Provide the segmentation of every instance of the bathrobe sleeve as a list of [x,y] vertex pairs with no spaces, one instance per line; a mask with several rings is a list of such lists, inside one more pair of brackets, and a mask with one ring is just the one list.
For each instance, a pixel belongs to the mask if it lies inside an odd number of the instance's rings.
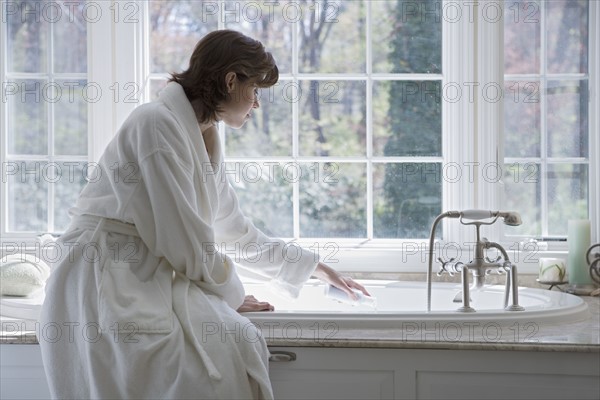
[[237,249],[236,254],[240,254],[234,261],[244,268],[268,281],[276,290],[289,297],[297,297],[304,283],[308,280],[315,269],[319,261],[318,255],[292,242],[288,243],[280,239],[270,238],[257,228],[241,211],[238,200],[234,190],[226,178],[220,192],[220,205],[215,223],[215,234],[218,240],[223,243],[231,249]]
[[195,175],[190,165],[186,165],[183,159],[171,150],[159,148],[143,157],[139,162],[140,181],[132,198],[130,210],[141,237],[150,250],[158,257],[164,257],[176,271],[182,273],[199,286],[224,298],[231,307],[236,309],[242,304],[245,295],[243,287],[235,270],[235,266],[229,257],[223,255],[216,250],[214,235],[209,219],[211,214],[209,197],[206,187],[195,185]]

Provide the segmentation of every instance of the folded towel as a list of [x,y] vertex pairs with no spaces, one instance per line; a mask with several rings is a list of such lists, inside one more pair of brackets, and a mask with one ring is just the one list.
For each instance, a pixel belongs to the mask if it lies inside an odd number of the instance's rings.
[[26,254],[13,254],[0,259],[0,295],[21,296],[28,296],[39,289],[43,287],[50,274],[50,268],[44,261],[32,255]]

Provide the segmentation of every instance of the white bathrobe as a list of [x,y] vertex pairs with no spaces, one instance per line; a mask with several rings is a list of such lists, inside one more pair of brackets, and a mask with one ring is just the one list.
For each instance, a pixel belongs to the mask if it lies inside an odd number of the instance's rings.
[[204,141],[192,108],[180,85],[171,82],[160,94],[159,100],[139,107],[134,111],[109,145],[73,209],[71,226],[59,240],[62,252],[47,283],[38,336],[52,396],[56,398],[203,399],[272,398],[268,369],[268,350],[260,333],[249,320],[235,311],[242,304],[245,294],[233,260],[216,249],[219,244],[257,251],[234,260],[291,296],[296,296],[319,262],[314,254],[304,249],[284,247],[284,242],[266,237],[241,213],[236,196],[225,176],[221,147],[216,131]]

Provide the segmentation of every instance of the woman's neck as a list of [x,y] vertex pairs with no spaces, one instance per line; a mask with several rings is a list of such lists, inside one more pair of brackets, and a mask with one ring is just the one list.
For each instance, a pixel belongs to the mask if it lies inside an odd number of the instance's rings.
[[208,121],[201,121],[200,118],[201,113],[201,109],[203,106],[201,102],[197,100],[191,102],[192,107],[195,113],[200,129],[203,134],[211,128],[216,126],[217,121],[210,120]]
[[216,128],[216,122],[202,122],[204,123],[199,122],[199,126],[202,133],[203,134],[204,134],[212,128]]

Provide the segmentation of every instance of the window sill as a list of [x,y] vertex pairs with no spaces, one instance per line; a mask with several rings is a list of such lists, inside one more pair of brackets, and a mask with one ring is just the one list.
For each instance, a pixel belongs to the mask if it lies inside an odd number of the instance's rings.
[[[427,271],[428,265],[428,240],[423,239],[408,241],[403,241],[387,239],[370,240],[338,239],[303,239],[296,242],[300,245],[316,253],[321,261],[340,271],[346,272],[381,273],[422,273]],[[538,274],[538,258],[545,257],[567,259],[568,253],[566,246],[556,247],[545,249],[543,245],[518,250],[514,243],[502,243],[508,253],[511,260],[517,264],[519,273]],[[3,239],[0,245],[0,260],[10,254],[25,253],[41,255],[43,259],[47,251],[31,238],[15,238],[15,240]],[[452,258],[459,259],[465,262],[472,258],[472,246],[459,247],[457,243],[437,241],[434,248],[434,261],[433,270],[435,274],[439,268],[438,256],[446,260]]]

